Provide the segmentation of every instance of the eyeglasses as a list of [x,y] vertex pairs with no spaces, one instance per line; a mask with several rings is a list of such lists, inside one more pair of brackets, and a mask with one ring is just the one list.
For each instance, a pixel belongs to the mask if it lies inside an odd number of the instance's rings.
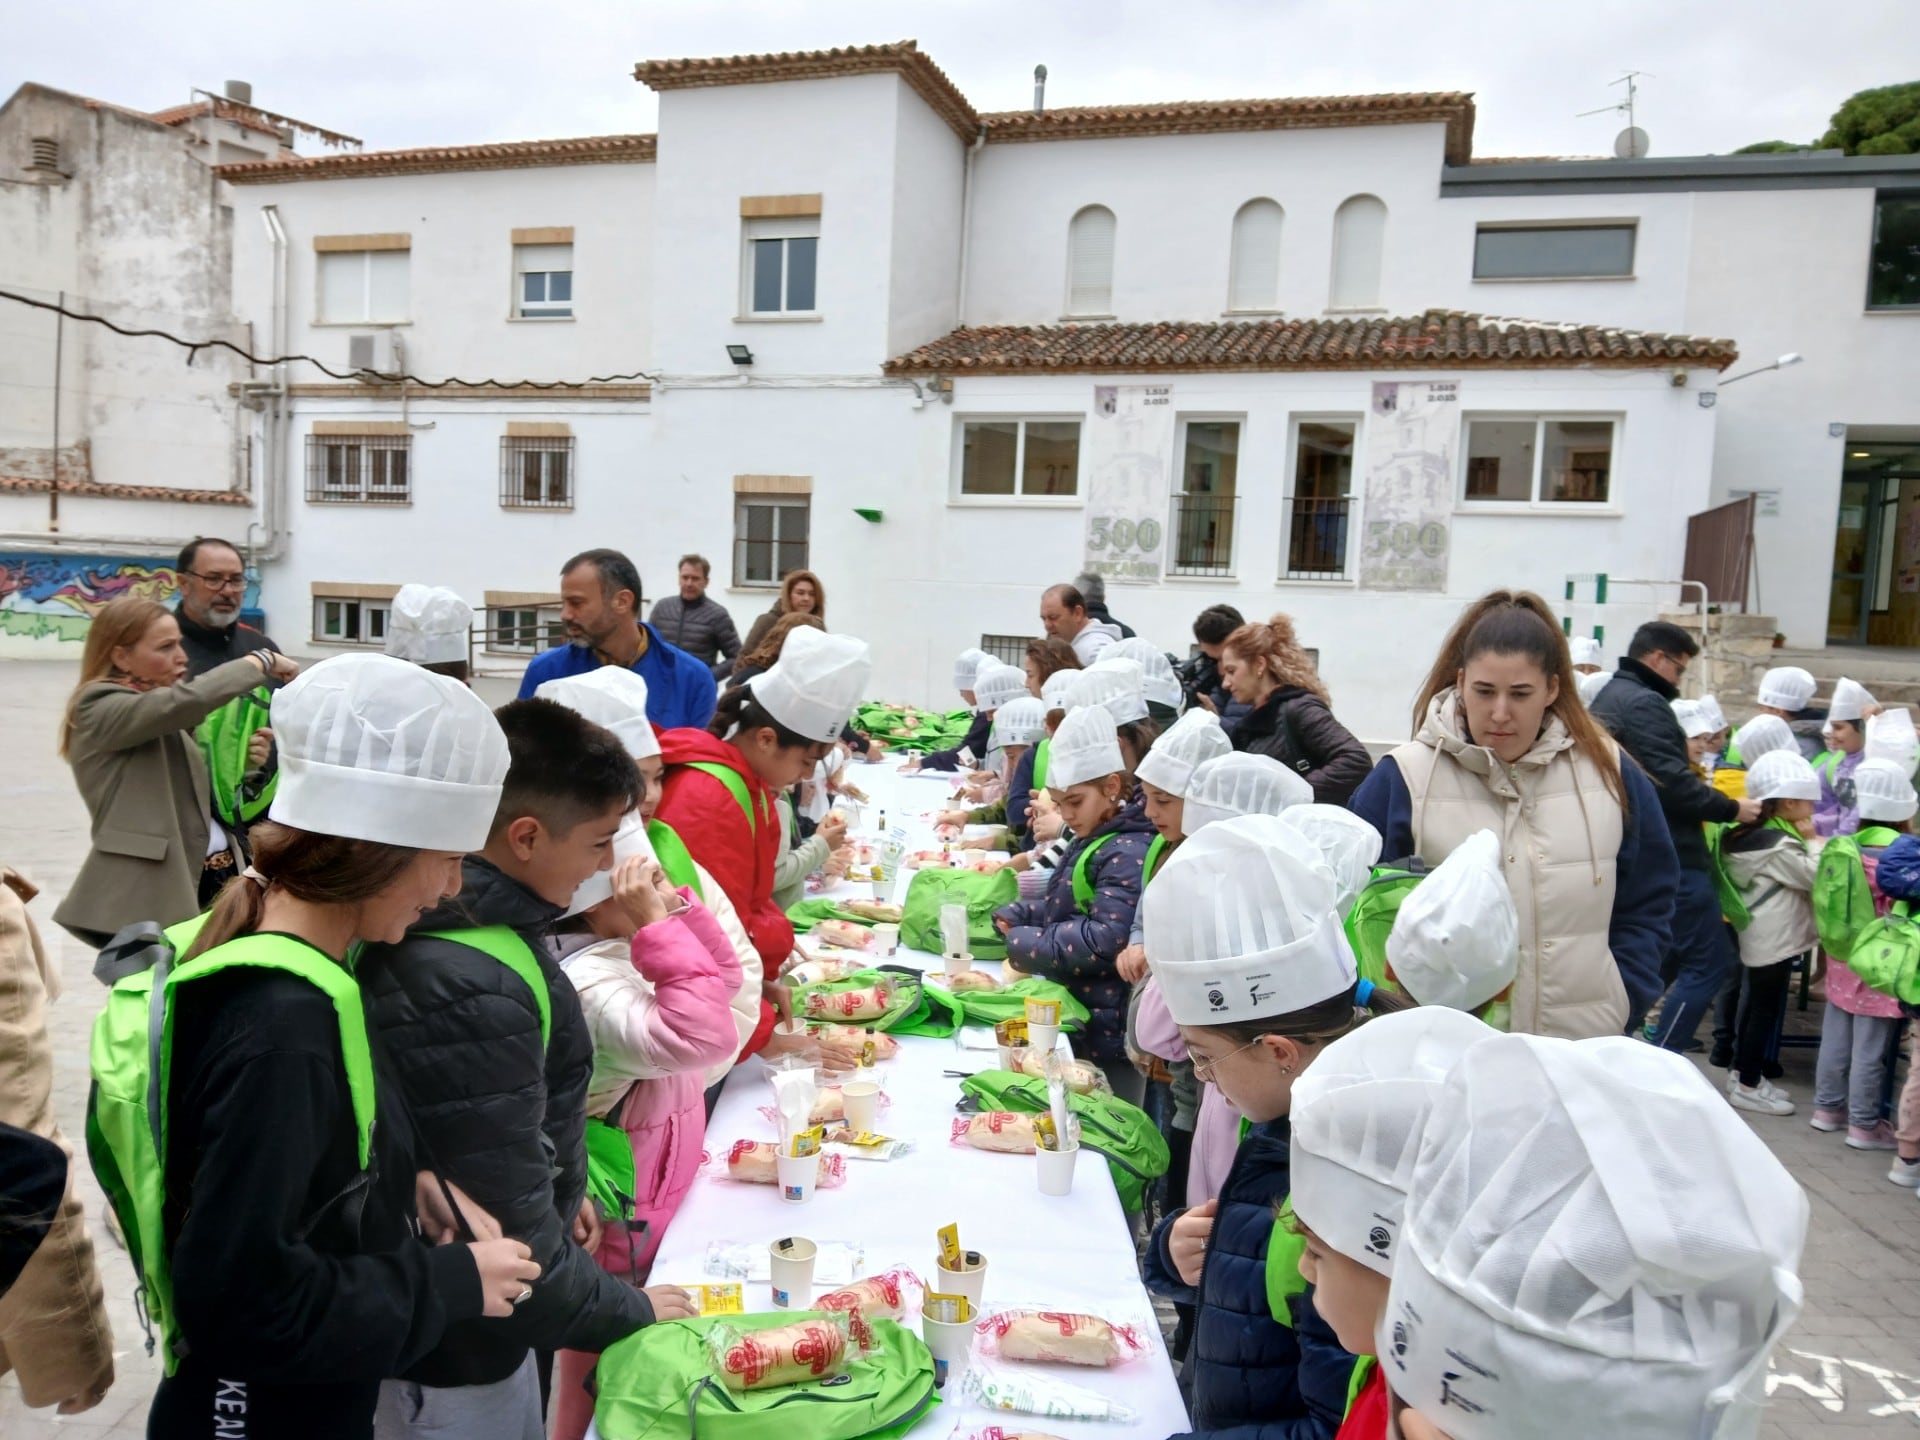
[[247,578],[242,574],[208,574],[190,571],[182,572],[200,580],[210,588],[215,590],[244,589]]
[[1210,1059],[1191,1058],[1195,1075],[1203,1080],[1210,1079],[1224,1061],[1244,1051],[1260,1045],[1265,1037],[1259,1037],[1222,1056]]

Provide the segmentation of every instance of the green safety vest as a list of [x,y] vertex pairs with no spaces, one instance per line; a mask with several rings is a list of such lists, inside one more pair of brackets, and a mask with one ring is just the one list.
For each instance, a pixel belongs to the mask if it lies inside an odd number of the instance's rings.
[[1036,746],[1032,780],[1032,790],[1045,790],[1050,756],[1050,737],[1039,740]]
[[268,775],[256,793],[248,790],[244,781],[250,772],[247,751],[253,732],[270,724],[270,691],[264,684],[212,711],[196,729],[195,736],[207,764],[213,808],[224,827],[243,828],[267,812],[277,787],[277,772]]
[[1087,874],[1088,863],[1096,852],[1116,836],[1111,832],[1093,840],[1082,849],[1073,867],[1071,883],[1077,909],[1083,914],[1089,913],[1094,895],[1093,885]]
[[1143,863],[1142,890],[1150,882],[1157,869],[1158,864],[1164,852],[1168,847],[1168,842],[1163,835],[1156,834],[1150,843]]

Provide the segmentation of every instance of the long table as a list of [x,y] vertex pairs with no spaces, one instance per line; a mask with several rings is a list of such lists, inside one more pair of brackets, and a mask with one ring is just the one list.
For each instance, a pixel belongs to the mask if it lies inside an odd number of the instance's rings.
[[[714,1242],[742,1243],[762,1253],[773,1240],[791,1235],[864,1247],[858,1278],[903,1266],[932,1281],[939,1226],[958,1222],[963,1247],[981,1252],[987,1263],[984,1308],[1012,1305],[1089,1313],[1140,1327],[1149,1340],[1149,1352],[1108,1371],[1053,1365],[1018,1367],[1120,1400],[1138,1414],[1131,1423],[1025,1418],[971,1407],[949,1386],[942,1403],[914,1432],[942,1436],[989,1426],[1050,1432],[1074,1440],[1124,1436],[1155,1440],[1188,1429],[1187,1417],[1138,1272],[1132,1235],[1104,1161],[1094,1152],[1082,1152],[1069,1196],[1041,1196],[1032,1157],[982,1152],[949,1144],[960,1082],[951,1072],[993,1068],[993,1052],[966,1049],[955,1039],[900,1037],[900,1052],[878,1074],[889,1103],[880,1118],[884,1134],[914,1142],[913,1152],[887,1162],[848,1160],[843,1188],[819,1190],[807,1205],[783,1203],[774,1187],[739,1184],[703,1172],[669,1226],[652,1267],[651,1283],[699,1284],[730,1278],[707,1271],[708,1250]],[[850,776],[871,798],[861,819],[874,828],[883,808],[890,828],[907,832],[909,851],[937,846],[925,814],[943,806],[951,788],[935,777],[905,775],[887,764],[854,766]],[[737,1139],[777,1139],[774,1124],[760,1112],[773,1102],[766,1066],[753,1058],[731,1072],[708,1128],[706,1151],[721,1158]],[[763,1281],[744,1285],[744,1307],[750,1312],[771,1310],[770,1287]],[[937,957],[903,949],[892,962],[938,971]],[[870,893],[870,886],[842,883],[824,895]],[[901,874],[895,898],[904,897],[910,876]],[[815,1282],[816,1297],[834,1287]],[[873,828],[859,838],[878,841]]]

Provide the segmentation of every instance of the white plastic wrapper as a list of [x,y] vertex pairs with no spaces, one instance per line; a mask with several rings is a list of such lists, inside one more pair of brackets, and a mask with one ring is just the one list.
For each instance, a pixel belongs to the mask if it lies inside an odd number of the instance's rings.
[[[766,1241],[735,1242],[714,1241],[707,1247],[704,1270],[708,1276],[751,1283],[769,1281],[771,1277],[771,1255]],[[819,1241],[817,1245],[813,1284],[815,1289],[836,1288],[851,1284],[864,1261],[864,1246],[857,1242]]]
[[1132,1422],[1139,1417],[1131,1407],[1096,1391],[1031,1370],[1017,1370],[975,1362],[962,1379],[962,1396],[969,1402],[990,1410],[1054,1418]]
[[782,1143],[810,1128],[813,1122],[810,1118],[820,1094],[818,1072],[810,1066],[806,1067],[772,1071],[769,1075],[775,1098],[775,1123]]
[[968,953],[968,908],[964,903],[942,904],[940,911],[940,924],[945,954],[960,955]]

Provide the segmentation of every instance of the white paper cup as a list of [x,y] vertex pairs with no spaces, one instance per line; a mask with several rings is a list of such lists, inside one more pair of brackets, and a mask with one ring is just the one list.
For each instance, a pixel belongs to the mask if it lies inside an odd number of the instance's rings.
[[804,1238],[792,1237],[773,1242],[769,1248],[772,1303],[777,1308],[804,1310],[810,1307],[813,1274],[817,1251],[816,1243]]
[[805,1036],[808,1032],[808,1027],[803,1016],[795,1016],[787,1020],[780,1022],[776,1027],[776,1033],[787,1036]]
[[818,1153],[797,1157],[784,1154],[778,1155],[776,1161],[779,1192],[782,1200],[791,1203],[809,1203],[817,1185],[822,1156]]
[[971,1358],[975,1321],[957,1322],[944,1322],[927,1317],[922,1313],[922,1335],[934,1360],[936,1388],[942,1388],[959,1380],[966,1370]]
[[1017,1046],[999,1045],[998,1049],[999,1053],[999,1069],[1021,1074],[1020,1060],[1031,1050],[1029,1046]]
[[897,953],[900,934],[900,925],[896,923],[879,923],[872,927],[875,938],[875,951],[878,956],[892,957]]
[[1046,1025],[1029,1022],[1028,1027],[1029,1046],[1043,1056],[1056,1049],[1060,1029],[1058,1025]]
[[868,1133],[878,1133],[878,1122],[880,1087],[878,1083],[869,1081],[857,1081],[843,1085],[842,1091],[845,1119],[848,1126],[853,1130]]
[[1079,1146],[1077,1142],[1057,1151],[1042,1149],[1036,1150],[1038,1185],[1041,1194],[1053,1196],[1065,1196],[1072,1193],[1074,1172]]
[[889,879],[880,878],[877,873],[871,881],[871,897],[874,901],[884,903],[890,901],[895,882]]
[[969,973],[973,967],[973,958],[970,953],[961,955],[947,954],[943,958],[944,972],[949,979]]
[[941,1258],[935,1258],[938,1283],[931,1288],[938,1293],[964,1295],[968,1298],[977,1317],[981,1309],[986,1273],[986,1258],[976,1251],[963,1251],[961,1258],[962,1269],[950,1270]]

